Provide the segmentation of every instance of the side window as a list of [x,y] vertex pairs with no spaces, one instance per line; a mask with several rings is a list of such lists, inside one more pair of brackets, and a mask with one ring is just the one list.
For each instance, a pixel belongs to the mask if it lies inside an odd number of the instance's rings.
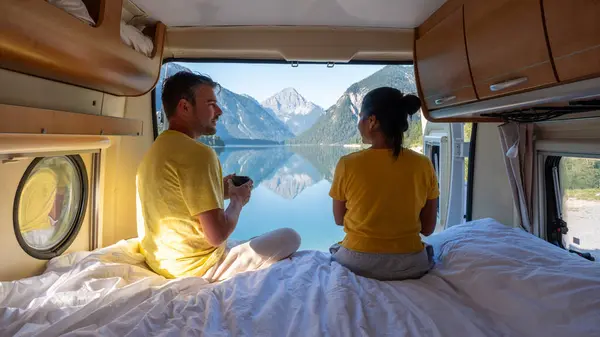
[[13,213],[14,231],[20,246],[30,255],[39,259],[50,259],[63,253],[76,237],[84,217],[87,201],[87,174],[83,162],[79,156],[38,157],[30,164],[21,180],[15,197]]
[[554,173],[559,179],[554,178],[555,189],[558,193],[557,213],[565,223],[566,229],[562,231],[561,243],[565,249],[575,252],[589,259],[600,260],[600,159],[563,156],[554,168]]

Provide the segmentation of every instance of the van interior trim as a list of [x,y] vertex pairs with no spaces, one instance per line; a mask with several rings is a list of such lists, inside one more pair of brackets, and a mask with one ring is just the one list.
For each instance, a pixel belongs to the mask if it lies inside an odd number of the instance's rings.
[[475,162],[477,139],[477,135],[478,123],[473,123],[471,132],[471,136],[469,142],[469,154],[468,158],[467,181],[466,206],[465,219],[467,222],[472,221],[473,207],[474,180],[475,172]]
[[143,121],[116,117],[102,116],[69,112],[12,105],[0,104],[0,118],[3,122],[0,125],[0,134],[4,133],[9,134],[39,134],[48,135],[52,134],[56,135],[60,134],[67,135],[103,135],[126,136],[140,136],[143,132]]
[[444,108],[428,111],[433,120],[447,118],[454,118],[466,116],[480,116],[484,114],[496,113],[528,108],[538,106],[543,104],[558,103],[562,102],[567,105],[565,102],[576,100],[585,100],[600,97],[600,78],[591,79],[570,83],[502,97],[470,103],[464,105]]
[[536,150],[541,154],[549,156],[571,156],[589,158],[600,158],[600,148],[597,143],[581,140],[538,140],[536,143]]
[[346,63],[353,60],[374,61],[413,61],[414,29],[352,27],[302,26],[223,26],[221,27],[170,27],[167,32],[164,58],[189,58],[269,59],[273,60]]
[[67,152],[78,153],[89,150],[107,149],[111,145],[110,138],[102,136],[75,136],[53,135],[12,135],[0,134],[0,155],[26,155],[30,158],[32,154],[51,153],[54,155],[58,152],[63,153]]
[[101,182],[101,153],[94,153],[92,156],[91,179],[92,182],[90,190],[91,208],[91,218],[90,241],[89,246],[91,251],[100,248],[99,230],[101,205],[100,203],[101,195],[99,190]]

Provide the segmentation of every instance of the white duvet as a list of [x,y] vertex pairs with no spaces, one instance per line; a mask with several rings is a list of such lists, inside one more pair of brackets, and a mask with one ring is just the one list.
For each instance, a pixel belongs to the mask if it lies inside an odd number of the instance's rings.
[[94,252],[76,253],[53,259],[41,276],[0,284],[0,336],[270,336],[600,336],[600,265],[568,253],[517,229],[512,229],[488,219],[454,227],[431,238],[438,260],[434,270],[421,279],[397,282],[380,282],[356,276],[320,252],[304,251],[266,270],[242,274],[219,284],[208,284],[197,278],[167,280],[148,270],[133,239]]

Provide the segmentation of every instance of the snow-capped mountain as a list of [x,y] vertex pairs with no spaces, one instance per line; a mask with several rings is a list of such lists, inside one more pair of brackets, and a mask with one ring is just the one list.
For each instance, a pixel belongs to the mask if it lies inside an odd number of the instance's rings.
[[297,135],[307,130],[325,113],[324,109],[306,99],[294,88],[286,88],[261,103],[265,109],[270,109],[276,117],[286,124],[293,133]]
[[227,139],[257,139],[277,141],[282,141],[293,137],[294,135],[283,122],[279,120],[266,110],[254,99],[248,96],[236,94],[225,88],[221,88],[217,95],[217,100],[220,107],[223,111],[223,115],[221,116],[217,125],[217,135],[227,143]]

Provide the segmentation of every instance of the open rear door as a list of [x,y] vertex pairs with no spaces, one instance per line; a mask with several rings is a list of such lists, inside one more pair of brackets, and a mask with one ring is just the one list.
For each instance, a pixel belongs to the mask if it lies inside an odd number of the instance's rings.
[[440,193],[438,212],[438,219],[436,231],[440,231],[457,224],[463,223],[465,219],[466,207],[466,197],[465,158],[468,157],[469,143],[464,141],[464,125],[461,123],[431,123],[423,119],[424,141],[423,153],[431,159],[437,174]]

